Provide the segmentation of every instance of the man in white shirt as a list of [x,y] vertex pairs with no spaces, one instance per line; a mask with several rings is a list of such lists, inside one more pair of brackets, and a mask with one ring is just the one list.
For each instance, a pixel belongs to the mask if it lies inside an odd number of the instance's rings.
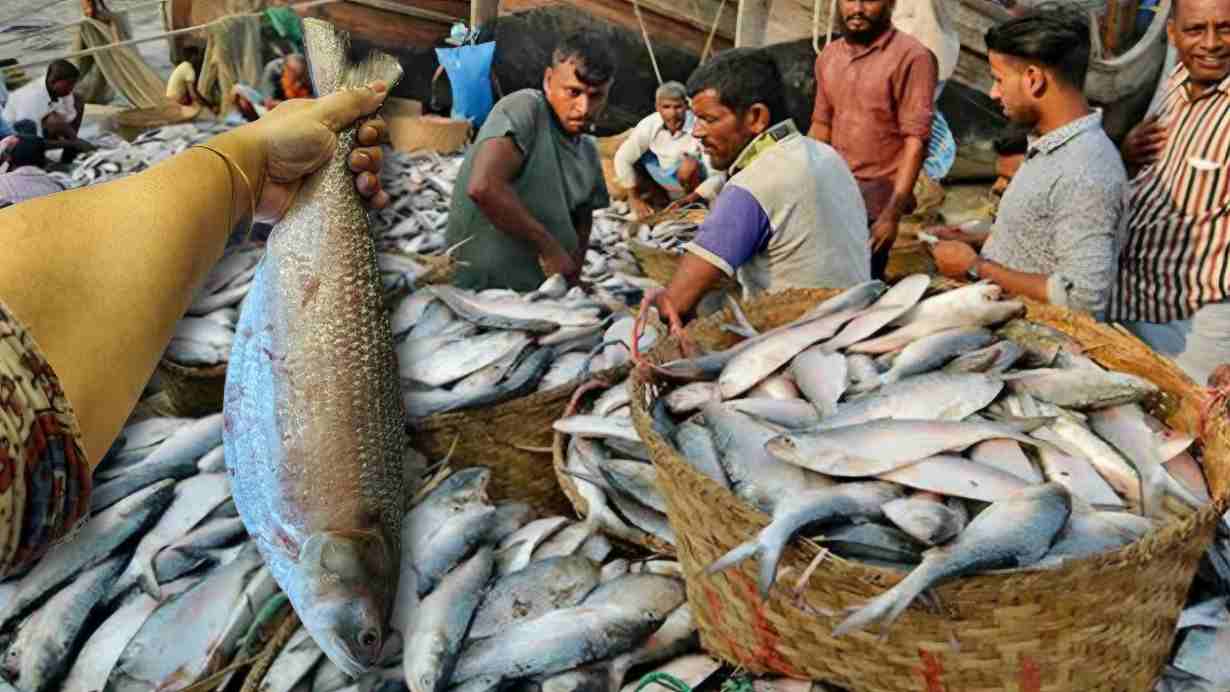
[[80,151],[92,148],[77,137],[85,109],[73,91],[81,74],[72,63],[65,60],[57,60],[49,65],[45,78],[41,81],[32,81],[11,94],[4,110],[4,119],[14,126],[21,121],[33,122],[38,136],[46,140],[48,149],[63,149],[61,163],[69,163]]
[[667,82],[659,87],[655,96],[656,111],[642,120],[618,150],[613,161],[618,182],[629,191],[629,202],[638,216],[643,217],[652,213],[654,207],[661,208],[672,202],[682,205],[702,200],[711,201],[720,190],[725,176],[714,171],[705,157],[701,144],[692,134],[695,119],[688,105],[685,86],[678,82]]

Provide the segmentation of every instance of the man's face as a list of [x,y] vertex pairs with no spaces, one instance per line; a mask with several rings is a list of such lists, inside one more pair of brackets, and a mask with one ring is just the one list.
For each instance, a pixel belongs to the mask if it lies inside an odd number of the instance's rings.
[[840,10],[846,36],[858,42],[868,42],[881,34],[891,26],[891,18],[894,0],[840,0]]
[[767,128],[767,114],[757,120],[757,104],[741,115],[723,105],[716,91],[711,88],[694,95],[691,106],[696,117],[693,134],[701,143],[716,169],[727,170],[743,150],[751,141]]
[[544,92],[561,125],[567,133],[574,136],[587,132],[605,107],[613,79],[598,85],[587,84],[577,76],[575,60],[568,60],[547,68],[544,80]]
[[672,98],[657,99],[656,110],[662,118],[667,128],[672,132],[676,132],[683,126],[688,110],[688,104],[683,100]]
[[302,80],[306,72],[306,64],[302,59],[296,58],[287,60],[285,68],[292,78],[297,81]]
[[991,98],[1000,104],[1007,118],[1016,123],[1032,127],[1037,121],[1036,108],[1027,88],[1027,64],[1011,56],[1007,56],[991,51],[989,57],[993,84],[990,94]]
[[50,91],[52,95],[58,98],[64,98],[72,93],[76,85],[76,81],[64,79],[53,82],[50,86]]
[[1180,0],[1175,4],[1174,15],[1168,24],[1168,34],[1192,80],[1198,84],[1211,85],[1218,83],[1230,73],[1230,0]]

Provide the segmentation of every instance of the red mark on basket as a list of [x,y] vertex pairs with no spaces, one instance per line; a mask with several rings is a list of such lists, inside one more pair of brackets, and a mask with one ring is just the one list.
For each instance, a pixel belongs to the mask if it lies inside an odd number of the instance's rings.
[[1041,688],[1041,681],[1040,670],[1035,662],[1032,658],[1023,655],[1021,658],[1020,689],[1021,692],[1040,692]]
[[781,636],[765,615],[765,603],[761,601],[756,584],[741,572],[732,572],[728,578],[743,591],[746,600],[752,607],[753,620],[752,627],[757,639],[757,644],[754,654],[758,660],[779,673],[791,678],[804,679],[810,677],[800,671],[781,655],[778,649]]
[[922,662],[923,667],[921,672],[926,686],[926,692],[945,692],[945,689],[940,679],[943,673],[943,668],[940,660],[937,655],[919,648],[919,656]]

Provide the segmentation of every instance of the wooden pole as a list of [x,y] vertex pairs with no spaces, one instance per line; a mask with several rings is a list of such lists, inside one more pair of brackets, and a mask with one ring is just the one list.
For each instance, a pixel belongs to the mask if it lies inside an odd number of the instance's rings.
[[736,26],[735,47],[758,47],[764,45],[766,37],[769,16],[772,0],[739,0]]
[[496,18],[499,11],[499,0],[471,0],[471,11],[470,24],[472,29],[477,29],[485,23]]

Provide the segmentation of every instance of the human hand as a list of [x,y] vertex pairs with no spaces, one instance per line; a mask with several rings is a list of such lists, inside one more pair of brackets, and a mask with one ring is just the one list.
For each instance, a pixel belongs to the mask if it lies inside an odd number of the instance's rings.
[[628,200],[636,219],[644,219],[650,216],[654,213],[649,204],[640,198],[632,195],[630,195]]
[[[247,171],[259,171],[249,179],[256,195],[256,221],[275,224],[289,209],[304,179],[329,161],[337,147],[337,133],[378,109],[387,95],[387,85],[378,81],[370,87],[341,91],[320,99],[297,99],[283,102],[259,120],[237,129],[221,138],[233,136],[240,140],[241,160],[253,162]],[[378,117],[364,122],[357,134],[358,147],[349,156],[349,167],[356,175],[356,188],[368,206],[379,210],[388,204],[390,198],[381,188],[379,177],[383,156],[379,144],[386,136],[386,124]]]
[[1227,388],[1230,384],[1230,364],[1222,364],[1216,367],[1207,379],[1207,386],[1219,390]]
[[956,241],[964,243],[970,243],[970,237],[968,233],[960,227],[954,226],[938,226],[925,229],[925,232],[929,233],[941,240]]
[[671,203],[666,209],[666,211],[671,211],[689,206],[703,201],[703,199],[699,193],[694,191]]
[[889,215],[885,215],[880,217],[872,226],[870,230],[869,244],[874,252],[878,252],[882,249],[891,248],[897,237],[899,221],[896,217]]
[[546,246],[540,249],[540,265],[546,275],[560,274],[567,280],[570,285],[575,285],[579,277],[581,265],[564,248],[559,242],[552,238]]
[[979,261],[979,256],[972,247],[962,242],[948,240],[944,240],[932,246],[931,251],[939,272],[948,277],[958,279],[963,279],[967,278],[968,271]]
[[1141,167],[1155,162],[1160,155],[1166,143],[1168,136],[1168,131],[1159,121],[1157,115],[1148,118],[1132,129],[1125,138],[1122,147],[1122,156],[1130,167]]

